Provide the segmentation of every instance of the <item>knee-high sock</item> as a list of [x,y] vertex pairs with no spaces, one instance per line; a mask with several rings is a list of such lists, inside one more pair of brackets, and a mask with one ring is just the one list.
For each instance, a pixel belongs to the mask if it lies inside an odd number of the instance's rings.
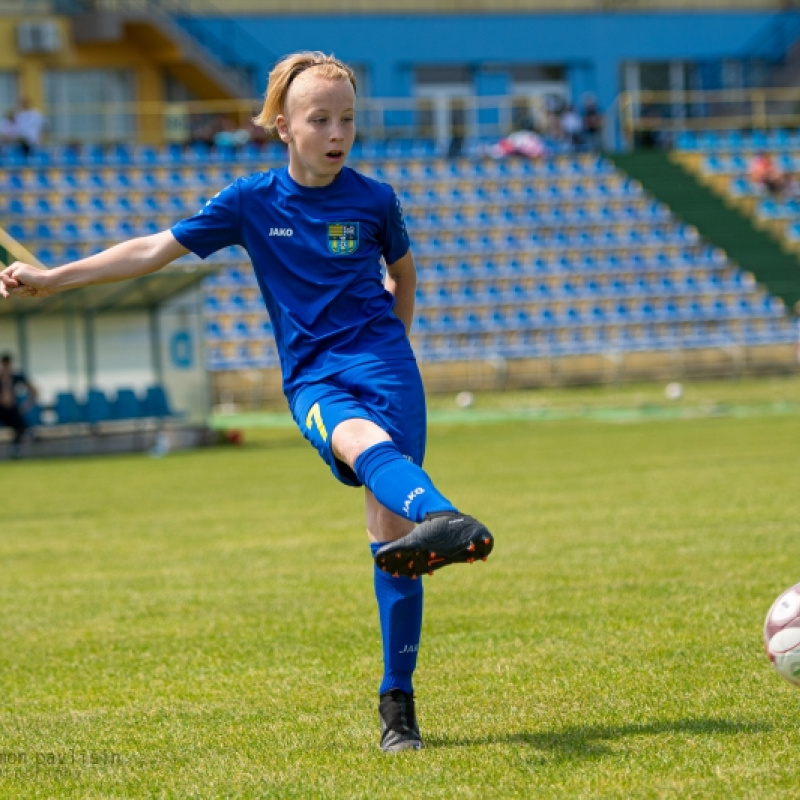
[[[375,567],[374,572],[375,591],[378,607],[382,640],[384,671],[379,693],[382,694],[396,688],[409,693],[413,691],[412,677],[416,666],[421,634],[423,611],[423,590],[422,579],[413,579],[406,577],[395,578]],[[371,543],[373,556],[384,543]]]
[[426,514],[438,511],[456,511],[455,506],[436,489],[428,475],[419,467],[403,456],[393,442],[382,442],[365,450],[355,461],[354,470],[360,481],[367,486],[381,504],[395,513],[417,522],[422,521]]

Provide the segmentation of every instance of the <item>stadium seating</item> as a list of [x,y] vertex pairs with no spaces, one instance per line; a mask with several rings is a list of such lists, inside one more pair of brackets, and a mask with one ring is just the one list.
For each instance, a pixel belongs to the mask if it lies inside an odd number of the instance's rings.
[[[694,229],[675,220],[667,207],[645,194],[640,185],[597,154],[563,155],[540,161],[437,158],[430,142],[359,143],[350,162],[355,168],[393,184],[402,200],[419,270],[414,344],[420,359],[439,361],[495,357],[511,358],[792,341],[794,332],[783,306],[727,261],[725,254],[701,241]],[[238,175],[285,162],[281,148],[248,146],[232,152],[151,146],[44,150],[33,162],[0,164],[0,210],[5,228],[49,265],[80,258],[122,239],[159,231],[198,209],[207,198]],[[219,269],[205,284],[205,328],[210,370],[278,367],[271,326],[245,253],[233,246],[208,259]],[[680,147],[714,176],[745,190],[745,154],[762,144],[756,137],[707,136],[683,137]],[[761,210],[779,220],[800,243],[800,203],[762,203]],[[108,407],[116,418],[141,414],[140,399],[121,390]],[[788,134],[766,137],[794,164],[797,137]],[[99,398],[87,399],[87,415],[107,413]]]
[[763,187],[752,180],[748,173],[750,160],[756,152],[768,152],[774,162],[786,175],[796,175],[800,169],[800,131],[777,129],[767,132],[755,131],[744,133],[739,131],[698,133],[683,133],[678,140],[677,156],[681,163],[718,194],[752,218],[757,226],[770,232],[785,245],[786,249],[800,254],[800,188],[795,181],[785,195],[771,196]]
[[96,388],[90,388],[87,392],[86,400],[83,406],[83,420],[93,425],[112,419],[112,413],[111,405],[103,391]]
[[85,420],[80,406],[73,392],[63,391],[56,394],[54,407],[56,423],[60,425],[69,425],[81,423]]
[[123,387],[110,394],[97,387],[88,388],[83,397],[69,390],[56,391],[52,405],[43,406],[39,401],[26,407],[25,418],[29,427],[40,428],[42,433],[78,433],[85,430],[130,431],[140,431],[153,426],[161,427],[165,421],[181,419],[185,415],[173,409],[165,387],[155,383],[138,393],[131,388]]

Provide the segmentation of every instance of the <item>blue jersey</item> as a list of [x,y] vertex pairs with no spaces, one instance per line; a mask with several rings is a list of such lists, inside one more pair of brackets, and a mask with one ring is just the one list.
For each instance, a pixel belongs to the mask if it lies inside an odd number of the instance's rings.
[[286,167],[238,179],[210,200],[200,212],[172,227],[173,236],[185,247],[203,258],[228,245],[242,245],[250,257],[273,327],[287,396],[299,385],[323,379],[360,363],[414,358],[402,321],[393,312],[394,298],[383,286],[381,258],[390,265],[408,253],[409,242],[399,202],[392,188],[345,167],[332,184],[324,187],[305,187],[294,182]]

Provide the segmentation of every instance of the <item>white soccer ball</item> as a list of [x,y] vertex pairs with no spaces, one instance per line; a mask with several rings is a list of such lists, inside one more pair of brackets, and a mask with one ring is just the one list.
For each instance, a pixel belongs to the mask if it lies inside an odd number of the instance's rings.
[[767,655],[778,673],[786,680],[795,685],[800,686],[800,583],[783,592],[768,611],[764,626],[764,643]]
[[677,382],[671,382],[666,385],[664,392],[666,398],[670,400],[676,401],[682,398],[683,394],[683,388],[681,383]]
[[474,405],[475,399],[473,393],[469,391],[461,391],[456,395],[455,402],[458,407],[464,409],[470,408]]

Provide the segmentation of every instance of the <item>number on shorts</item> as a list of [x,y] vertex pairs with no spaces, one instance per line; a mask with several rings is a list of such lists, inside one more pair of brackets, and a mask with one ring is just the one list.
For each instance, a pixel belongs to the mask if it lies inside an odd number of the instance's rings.
[[322,419],[319,403],[315,403],[309,410],[306,420],[307,429],[311,429],[313,424],[315,425],[323,441],[327,441],[328,435],[326,428]]

